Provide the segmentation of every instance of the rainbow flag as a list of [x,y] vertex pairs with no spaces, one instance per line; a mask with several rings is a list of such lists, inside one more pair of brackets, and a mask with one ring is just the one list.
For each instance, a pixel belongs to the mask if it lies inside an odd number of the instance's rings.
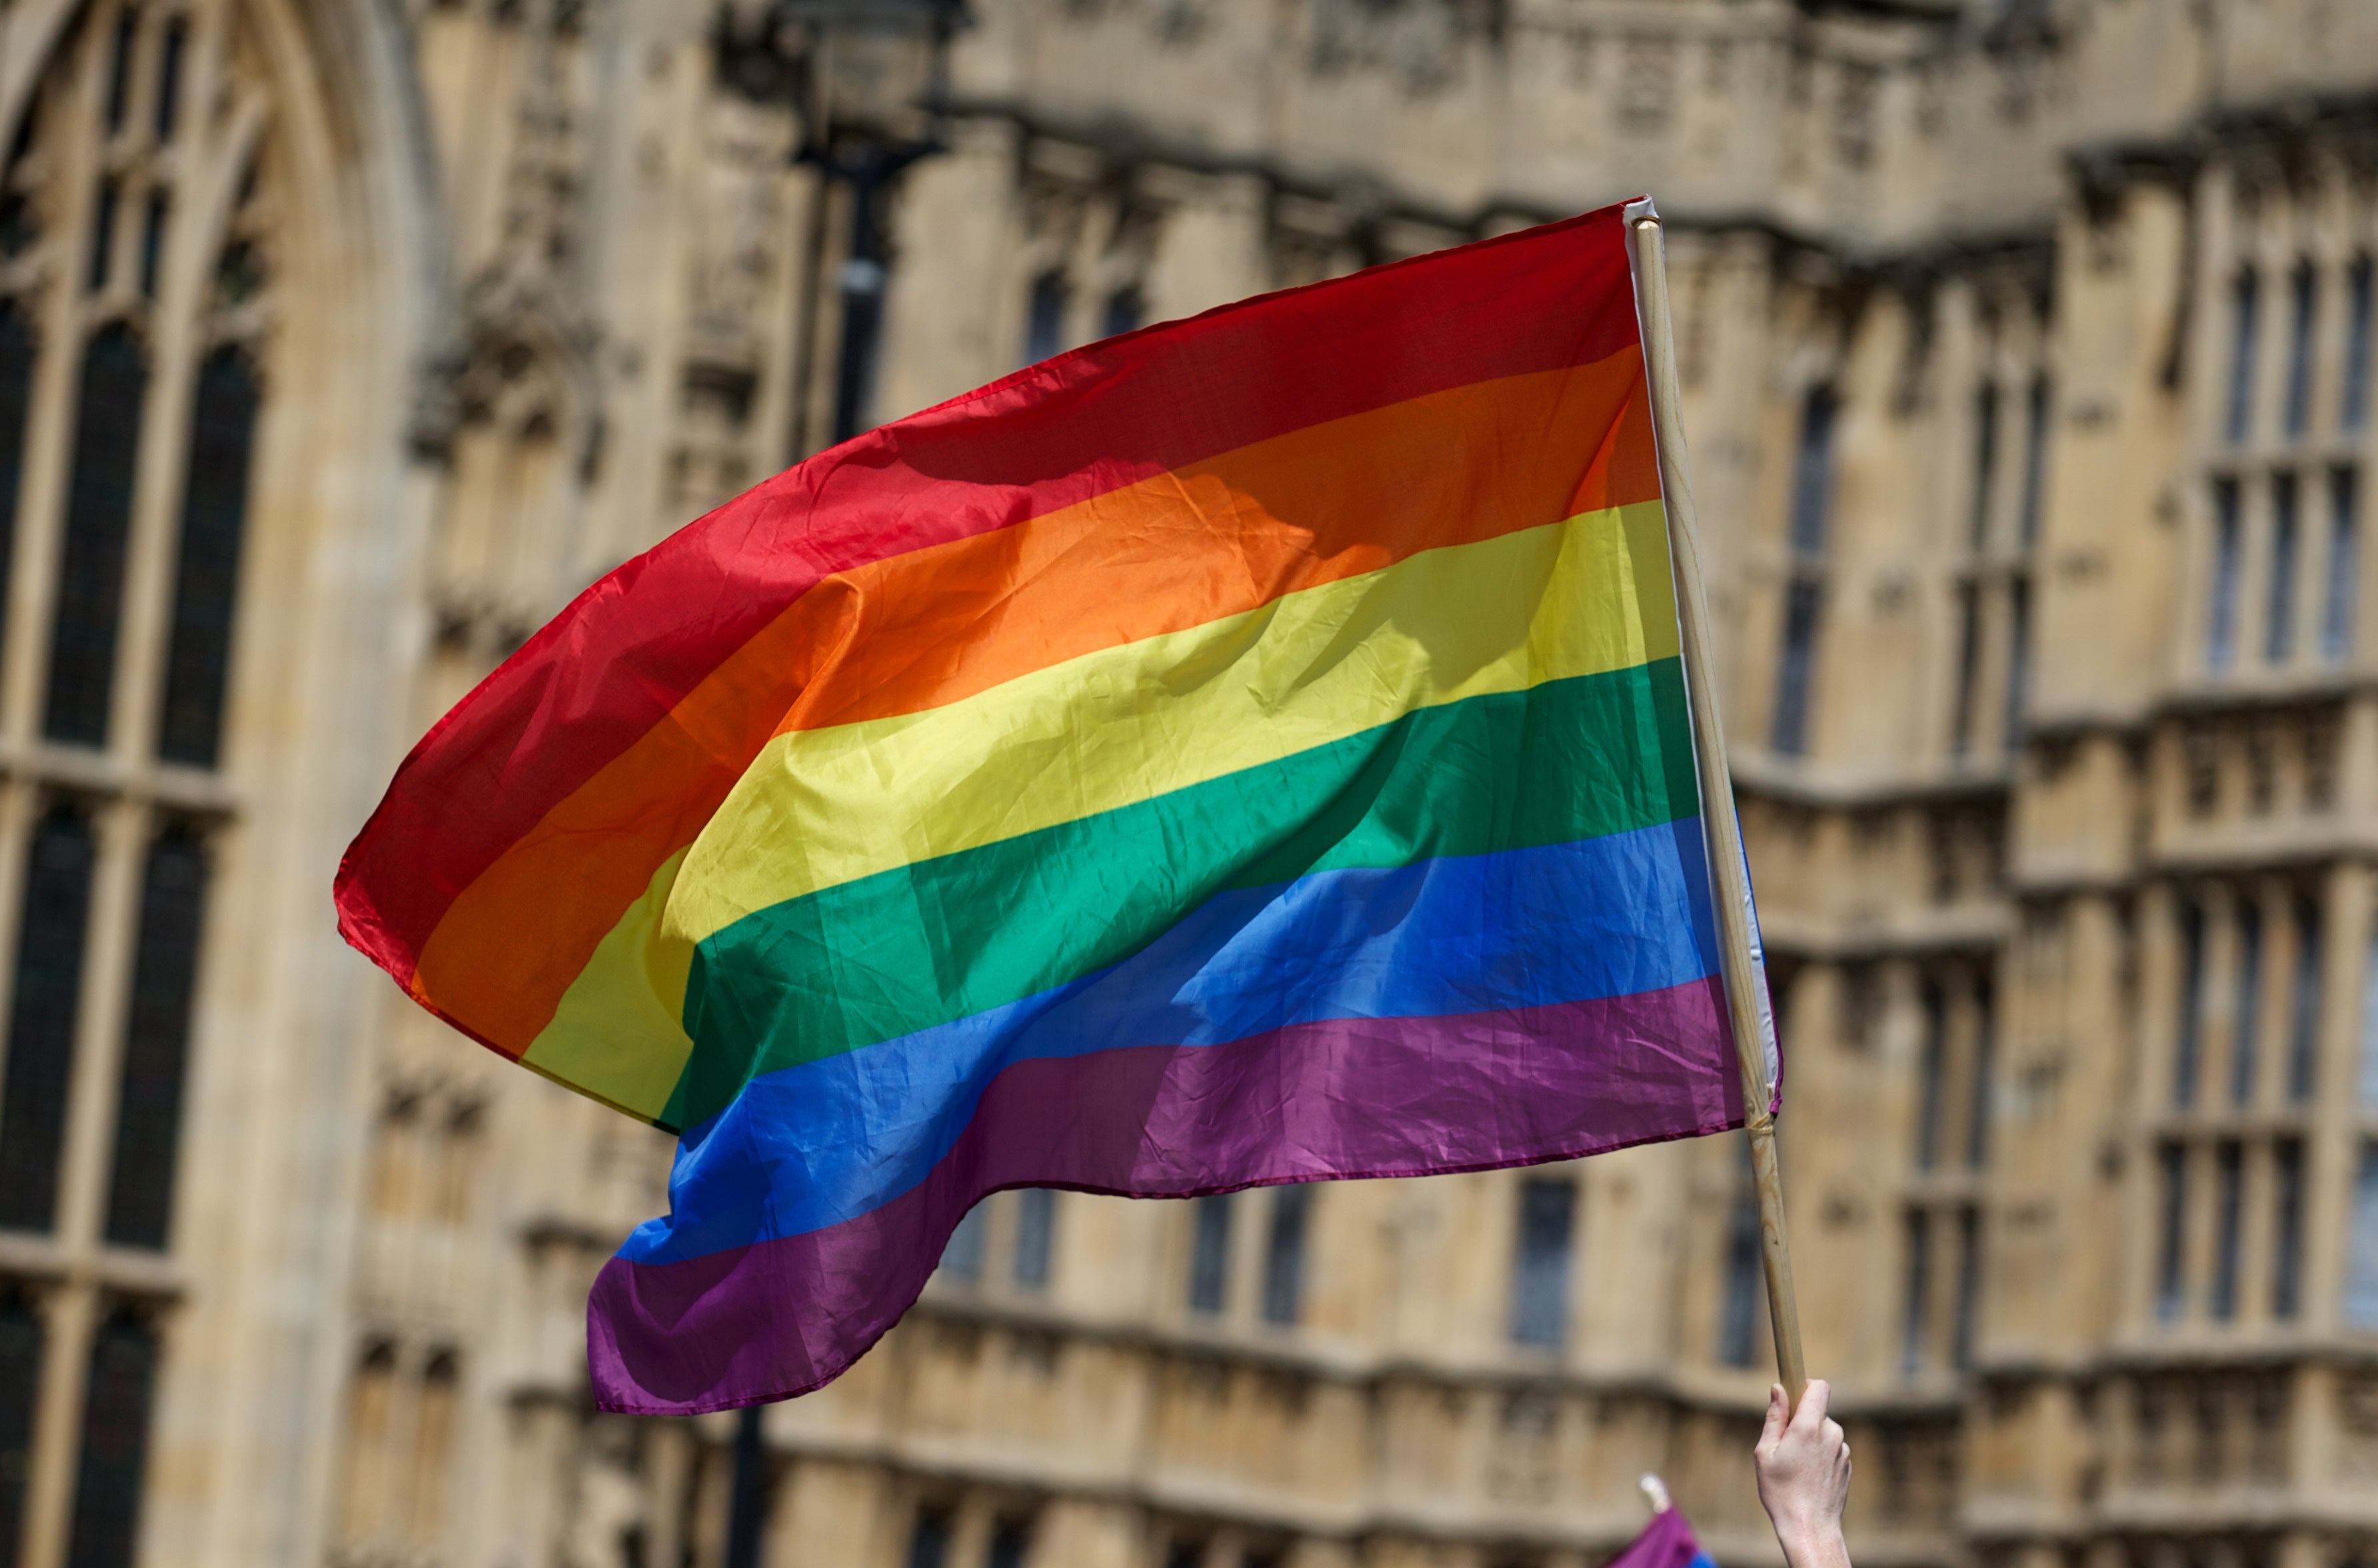
[[592,1291],[589,1353],[599,1402],[620,1411],[703,1410],[805,1392],[841,1372],[912,1303],[967,1209],[1003,1186],[1177,1196],[1315,1178],[1411,1175],[1529,1163],[1740,1125],[1741,1095],[1722,994],[1659,478],[1618,208],[1095,343],[818,455],[705,516],[593,585],[439,723],[408,758],[338,874],[341,929],[423,1005],[504,1056],[680,1137],[668,1215],[636,1230]]

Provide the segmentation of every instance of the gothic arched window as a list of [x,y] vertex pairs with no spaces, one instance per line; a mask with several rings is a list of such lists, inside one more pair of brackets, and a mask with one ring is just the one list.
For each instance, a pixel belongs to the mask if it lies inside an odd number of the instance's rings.
[[[155,1258],[171,1241],[211,872],[243,798],[234,782],[207,776],[237,754],[236,615],[255,458],[267,425],[276,364],[270,263],[282,253],[273,215],[290,207],[268,54],[246,0],[83,0],[55,30],[11,29],[50,53],[35,73],[0,74],[0,1230],[14,1232],[0,1276],[0,1566],[17,1561],[33,1514],[63,1524],[67,1561],[129,1564],[136,1552],[153,1396],[174,1336]],[[72,1417],[22,1431],[13,1397],[29,1387]]]

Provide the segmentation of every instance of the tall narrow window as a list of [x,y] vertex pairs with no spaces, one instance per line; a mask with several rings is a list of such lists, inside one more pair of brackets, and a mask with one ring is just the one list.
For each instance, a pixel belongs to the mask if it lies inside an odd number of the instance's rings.
[[78,1568],[130,1568],[135,1548],[159,1347],[154,1328],[138,1313],[125,1309],[111,1315],[102,1326],[93,1344],[76,1478],[69,1559]]
[[2020,519],[2020,540],[2026,548],[2037,543],[2043,506],[2046,452],[2049,434],[2050,386],[2045,375],[2034,377],[2028,389],[2025,447]]
[[1045,1287],[1051,1278],[1057,1193],[1050,1189],[1033,1188],[1021,1191],[1018,1196],[1013,1273],[1015,1284],[1032,1288]]
[[1063,272],[1051,269],[1034,280],[1029,296],[1024,356],[1026,364],[1034,364],[1056,354],[1064,348],[1064,324],[1072,292]]
[[26,434],[36,343],[32,328],[25,314],[11,301],[0,298],[0,627],[4,627],[24,460]]
[[118,13],[111,46],[106,102],[106,128],[110,134],[123,130],[129,104],[133,70],[133,54],[139,16],[137,6],[126,4]]
[[1816,581],[1794,581],[1787,592],[1784,645],[1779,669],[1772,743],[1775,750],[1785,755],[1801,755],[1806,751],[1817,643],[1820,629],[1823,590]]
[[108,287],[114,269],[115,238],[121,198],[119,183],[112,176],[102,180],[94,203],[87,258],[86,287],[96,294]]
[[2350,1325],[2378,1328],[2378,1142],[2363,1144],[2357,1174],[2346,1277],[2344,1316]]
[[1977,1208],[1966,1207],[1958,1213],[1958,1284],[1952,1347],[1952,1365],[1961,1371],[1970,1366],[1978,1317],[1983,1235],[1981,1214]]
[[0,1088],[0,1227],[45,1231],[53,1227],[69,1080],[72,1071],[94,852],[90,827],[81,816],[61,808],[42,819],[30,843],[9,1027],[5,1088]]
[[162,1250],[166,1244],[172,1203],[192,999],[194,994],[206,876],[205,860],[198,844],[186,834],[168,832],[152,845],[145,869],[122,1063],[106,1227],[109,1241]]
[[2020,750],[2025,731],[2024,718],[2027,698],[2031,604],[2031,585],[2027,577],[2017,575],[2009,582],[2009,640],[2001,748],[2010,752]]
[[2173,1088],[2174,1104],[2183,1108],[2193,1105],[2202,1050],[2206,983],[2204,917],[2201,909],[2192,903],[2182,905],[2180,915],[2181,987],[2178,1037],[2175,1049]]
[[2324,588],[2321,652],[2324,663],[2343,664],[2351,655],[2357,614],[2359,562],[2357,470],[2348,465],[2330,470],[2330,522],[2328,561]]
[[2299,535],[2297,479],[2292,473],[2277,473],[2272,479],[2272,521],[2268,581],[2266,585],[2264,657],[2271,664],[2286,663],[2293,652]]
[[2233,1105],[2242,1107],[2252,1103],[2259,1063],[2259,1034],[2264,949],[2264,930],[2261,907],[2250,897],[2243,897],[2235,909],[2238,948],[2237,980],[2232,1017],[2229,1097]]
[[1974,1035],[1971,1058],[1971,1078],[1966,1106],[1965,1156],[1969,1168],[1983,1169],[1988,1162],[1993,1096],[1992,1093],[1995,1066],[1995,990],[1992,982],[1987,976],[1977,982],[1974,995]]
[[2294,971],[2291,987],[2288,1079],[2289,1101],[2299,1104],[2311,1100],[2316,1081],[2321,983],[2323,925],[2319,905],[2309,899],[2299,899],[2293,904]]
[[172,140],[177,127],[181,67],[186,42],[187,18],[177,15],[167,21],[162,41],[153,120],[155,135],[160,143]]
[[979,1202],[959,1222],[946,1242],[938,1266],[941,1273],[958,1280],[970,1282],[979,1280],[983,1271],[987,1240],[988,1205]]
[[914,1524],[907,1568],[948,1568],[954,1521],[950,1510],[940,1508],[926,1508],[919,1511]]
[[34,1423],[41,1386],[45,1335],[43,1323],[31,1300],[19,1289],[0,1290],[0,1564],[16,1568],[24,1531]]
[[2378,1107],[2378,932],[2373,932],[2366,964],[2361,1034],[2357,1089],[2359,1101],[2363,1107]]
[[1725,1290],[1720,1325],[1718,1359],[1728,1366],[1752,1366],[1757,1353],[1757,1331],[1763,1269],[1762,1243],[1755,1194],[1747,1190],[1739,1193],[1731,1208],[1726,1239]]
[[1837,401],[1830,387],[1811,389],[1806,401],[1792,491],[1789,542],[1793,558],[1792,580],[1787,589],[1783,645],[1771,730],[1773,749],[1785,755],[1799,755],[1807,749],[1817,654],[1824,597],[1823,563],[1827,546]]
[[2170,1142],[2159,1149],[2159,1254],[2155,1313],[2160,1321],[2174,1322],[2181,1315],[2185,1302],[2187,1155],[2185,1145]]
[[1979,659],[1980,619],[1978,585],[1969,581],[1959,584],[1957,593],[1958,655],[1952,714],[1952,755],[1962,759],[1970,749]]
[[1028,1520],[1009,1518],[998,1521],[993,1529],[986,1556],[986,1568],[1024,1568],[1027,1561],[1030,1539],[1030,1524]]
[[1294,1324],[1301,1316],[1308,1227],[1313,1189],[1306,1184],[1275,1187],[1267,1249],[1263,1298],[1263,1319],[1276,1324]]
[[2348,269],[2347,336],[2340,401],[2340,424],[2347,432],[2358,432],[2366,422],[2370,399],[2373,298],[2372,258],[2365,254],[2356,258]]
[[438,1543],[445,1526],[448,1485],[452,1471],[459,1389],[459,1361],[451,1350],[433,1353],[425,1366],[414,1405],[410,1507],[410,1534],[416,1544],[428,1548]]
[[1920,1067],[1916,1162],[1917,1168],[1929,1170],[1939,1164],[1940,1131],[1945,1087],[1947,1044],[1947,1011],[1945,999],[1937,985],[1927,983],[1922,991],[1925,1034]]
[[1125,287],[1109,295],[1103,316],[1102,335],[1108,337],[1118,336],[1135,330],[1145,323],[1146,312],[1142,295],[1136,289]]
[[1519,1183],[1518,1226],[1513,1266],[1509,1331],[1514,1343],[1555,1347],[1565,1339],[1572,1256],[1572,1236],[1577,1191],[1574,1181],[1560,1179],[1528,1179]]
[[105,745],[117,645],[126,546],[147,376],[144,353],[127,327],[105,327],[93,338],[84,357],[51,646],[44,734],[53,740],[96,747]]
[[2240,546],[2240,492],[2235,480],[2221,480],[2214,487],[2214,533],[2207,627],[2206,661],[2208,668],[2216,673],[2228,671],[2235,662]]
[[1993,382],[1985,381],[1976,392],[1975,424],[1975,463],[1972,510],[1969,521],[1968,547],[1977,554],[1987,550],[1993,506],[1999,425],[1999,389]]
[[1905,1228],[1906,1265],[1902,1341],[1903,1375],[1913,1377],[1924,1371],[1928,1359],[1929,1322],[1930,1315],[1929,1287],[1931,1274],[1929,1215],[1919,1208],[1908,1213]]
[[2233,1141],[2219,1143],[2216,1154],[2216,1234],[2209,1304],[2211,1315],[2216,1321],[2229,1322],[2236,1314],[2239,1292],[2239,1272],[2242,1211],[2243,1152],[2240,1144]]
[[1193,1311],[1216,1315],[1226,1310],[1232,1205],[1231,1194],[1207,1195],[1195,1201],[1189,1276],[1188,1304]]
[[157,293],[170,214],[170,199],[162,190],[152,190],[144,203],[138,271],[139,289],[143,298],[154,301]]
[[2285,431],[2289,439],[2301,437],[2309,425],[2315,321],[2317,305],[2317,274],[2309,259],[2300,263],[2290,280],[2289,344],[2284,412]]
[[2303,1217],[2303,1144],[2298,1140],[2283,1140],[2275,1146],[2273,1161],[2275,1211],[2273,1231],[2271,1311],[2275,1319],[2293,1319],[2300,1312]]
[[2232,348],[2225,425],[2226,437],[2233,444],[2243,443],[2251,430],[2259,299],[2259,276],[2251,268],[2240,271],[2232,286]]

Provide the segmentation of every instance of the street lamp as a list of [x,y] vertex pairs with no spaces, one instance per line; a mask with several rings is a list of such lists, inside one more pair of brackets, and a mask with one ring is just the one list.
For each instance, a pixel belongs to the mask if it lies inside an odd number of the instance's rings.
[[[869,425],[890,257],[884,209],[895,180],[911,163],[943,148],[948,110],[947,56],[950,39],[967,19],[965,0],[727,0],[722,18],[731,36],[761,33],[763,47],[782,66],[795,118],[795,162],[819,170],[821,186],[812,206],[792,370],[791,459],[807,455],[818,332],[817,316],[827,258],[829,205],[837,184],[849,191],[847,251],[836,273],[841,328],[830,441],[847,440]],[[763,1526],[764,1464],[762,1405],[739,1411],[726,1568],[758,1568]]]

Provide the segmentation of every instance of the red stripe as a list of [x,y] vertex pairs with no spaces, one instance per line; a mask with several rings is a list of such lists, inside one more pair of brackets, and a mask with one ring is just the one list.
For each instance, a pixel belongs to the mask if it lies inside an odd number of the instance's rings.
[[410,986],[419,951],[449,904],[547,811],[664,717],[707,673],[823,578],[878,559],[989,532],[1275,435],[1483,379],[1588,364],[1639,341],[1620,212],[1615,206],[1574,220],[1234,305],[1078,350],[821,453],[704,516],[594,584],[443,718],[414,748],[342,862],[334,891],[345,938]]

